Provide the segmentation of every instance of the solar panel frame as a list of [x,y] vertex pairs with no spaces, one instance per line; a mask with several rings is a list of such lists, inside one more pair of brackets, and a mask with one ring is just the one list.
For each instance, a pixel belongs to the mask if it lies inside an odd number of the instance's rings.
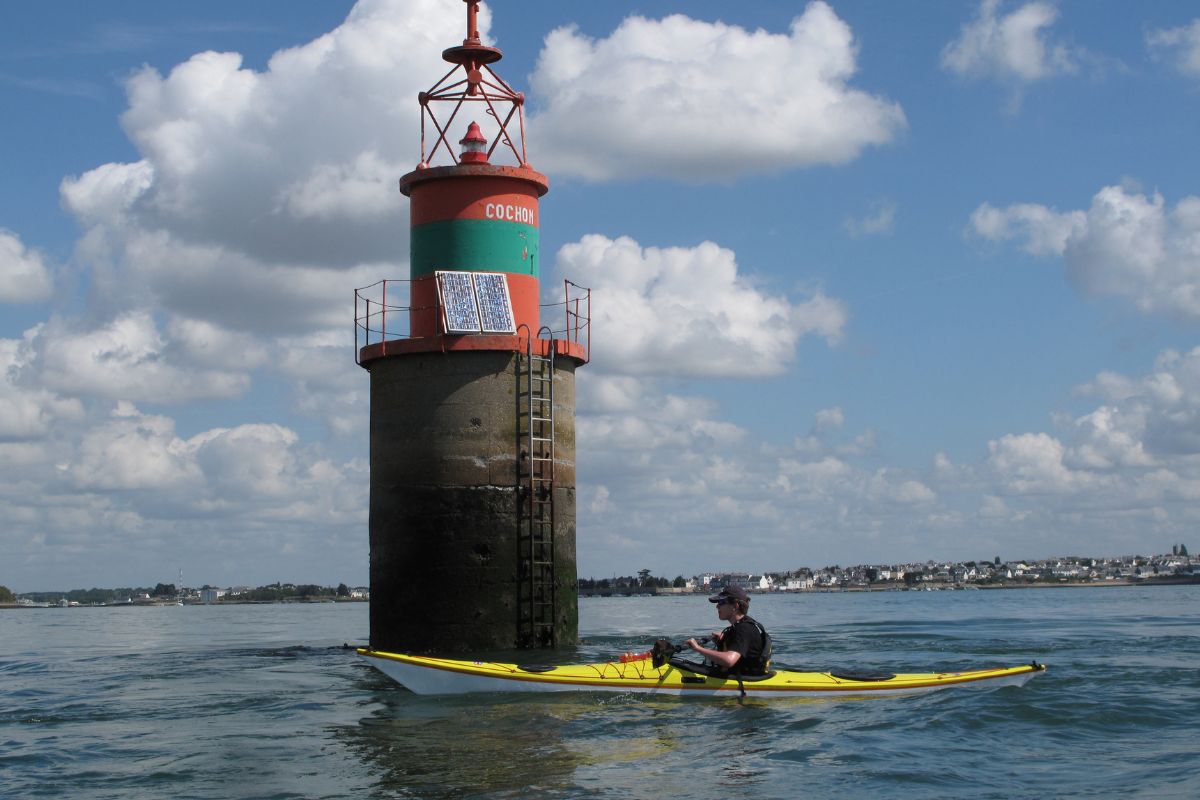
[[501,273],[474,273],[474,280],[480,319],[480,331],[486,334],[515,334],[516,328],[509,289],[505,275]]
[[444,328],[447,334],[477,334],[481,332],[480,311],[471,272],[439,271],[436,274],[440,303],[442,308]]

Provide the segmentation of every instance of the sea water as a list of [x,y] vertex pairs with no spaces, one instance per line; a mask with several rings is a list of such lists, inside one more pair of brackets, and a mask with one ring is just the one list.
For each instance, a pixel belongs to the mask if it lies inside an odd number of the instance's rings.
[[[0,798],[549,798],[1044,797],[1113,796],[1200,797],[1200,586],[755,595],[751,611],[773,634],[777,662],[801,669],[862,667],[899,671],[958,670],[1039,660],[1050,670],[1022,687],[961,687],[916,697],[853,699],[679,699],[617,694],[417,696],[391,682],[341,646],[364,644],[369,632],[366,604],[341,604],[0,610]],[[713,607],[698,596],[582,599],[580,646],[551,656],[559,661],[609,660],[663,636],[677,640],[718,627]]]

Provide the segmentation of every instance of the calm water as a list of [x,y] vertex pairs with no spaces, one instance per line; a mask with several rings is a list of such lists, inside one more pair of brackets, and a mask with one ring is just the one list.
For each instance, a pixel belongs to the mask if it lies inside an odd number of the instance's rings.
[[[366,604],[341,605],[54,609],[0,612],[0,797],[142,798],[587,797],[941,797],[1200,796],[1200,587],[1167,587],[756,596],[752,610],[775,636],[777,661],[796,667],[870,666],[898,671],[965,668],[1038,659],[1051,670],[1022,688],[962,688],[919,697],[841,700],[711,701],[607,695],[423,698],[402,690],[340,647],[365,641],[368,631]],[[584,599],[580,624],[587,642],[561,660],[605,660],[663,634],[675,639],[712,629],[716,614],[702,598]]]

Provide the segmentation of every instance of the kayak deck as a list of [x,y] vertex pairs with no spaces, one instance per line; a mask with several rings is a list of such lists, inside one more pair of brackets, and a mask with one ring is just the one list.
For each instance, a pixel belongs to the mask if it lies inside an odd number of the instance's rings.
[[740,687],[736,678],[701,675],[669,664],[654,668],[650,660],[546,667],[493,662],[466,661],[408,655],[358,648],[357,653],[389,677],[418,694],[458,694],[478,692],[528,692],[607,691],[692,696],[723,696],[744,694],[762,697],[802,697],[852,695],[865,696],[918,694],[964,684],[985,684],[990,686],[1021,685],[1046,669],[1036,662],[1019,666],[966,671],[898,674],[882,680],[857,680],[825,672],[797,672],[780,669],[768,677],[744,681]]

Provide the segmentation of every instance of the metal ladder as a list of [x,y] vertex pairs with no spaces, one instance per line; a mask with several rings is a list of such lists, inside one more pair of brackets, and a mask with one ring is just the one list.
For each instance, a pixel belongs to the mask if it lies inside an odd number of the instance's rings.
[[547,342],[547,356],[535,352],[533,338],[528,336],[518,377],[518,432],[521,439],[521,457],[519,461],[523,518],[519,539],[519,644],[523,647],[553,647],[556,643],[555,627],[556,605],[554,541],[555,504],[554,433],[554,390],[555,350],[550,329],[544,326],[538,331],[538,342]]

